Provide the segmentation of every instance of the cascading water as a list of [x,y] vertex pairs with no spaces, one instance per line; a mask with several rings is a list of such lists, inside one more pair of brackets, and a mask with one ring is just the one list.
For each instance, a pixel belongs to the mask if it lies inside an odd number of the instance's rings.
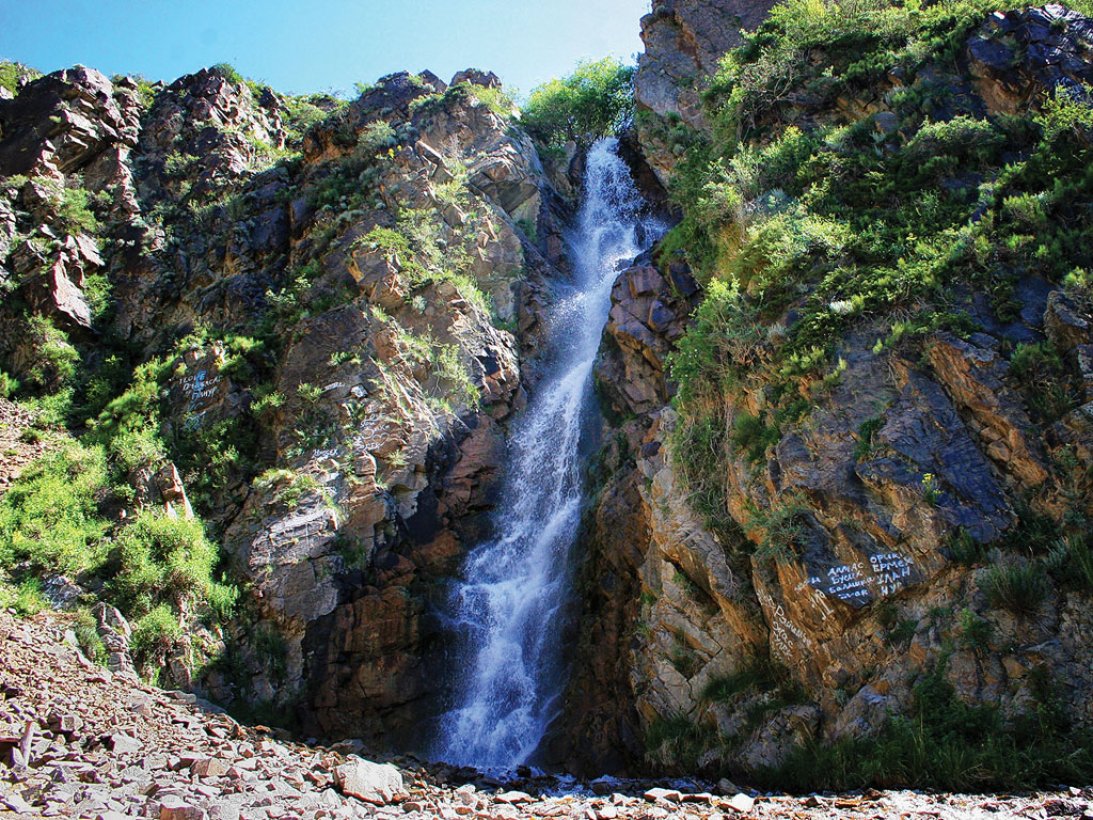
[[565,674],[562,634],[571,588],[571,555],[581,514],[582,494],[581,433],[584,421],[595,406],[590,377],[610,305],[610,293],[620,264],[635,258],[660,231],[657,222],[642,214],[643,203],[612,138],[596,142],[588,153],[584,184],[585,198],[568,243],[574,270],[574,284],[551,313],[549,338],[554,350],[550,369],[511,435],[506,480],[494,518],[495,538],[473,549],[449,598],[449,621],[459,635],[459,668],[453,708],[441,717],[435,756],[452,763],[482,767],[509,767],[529,760],[558,710]]

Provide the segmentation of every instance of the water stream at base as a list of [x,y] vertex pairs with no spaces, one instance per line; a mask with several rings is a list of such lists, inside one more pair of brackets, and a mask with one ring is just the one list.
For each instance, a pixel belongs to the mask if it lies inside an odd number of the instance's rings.
[[449,626],[458,633],[458,651],[452,674],[458,677],[452,708],[441,717],[433,756],[454,764],[504,768],[526,762],[536,750],[559,707],[567,666],[562,640],[572,585],[572,554],[583,504],[581,431],[594,405],[591,376],[619,266],[643,252],[661,227],[642,212],[643,204],[613,139],[602,139],[589,149],[584,180],[584,200],[568,242],[574,274],[572,287],[558,300],[550,319],[551,365],[510,437],[507,471],[500,500],[493,516],[493,540],[480,544],[469,554],[448,601]]

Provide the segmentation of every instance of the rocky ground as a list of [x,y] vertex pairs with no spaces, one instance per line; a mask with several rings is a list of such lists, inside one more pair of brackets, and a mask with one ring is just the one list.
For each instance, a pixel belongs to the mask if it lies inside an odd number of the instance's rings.
[[0,817],[76,817],[106,820],[127,816],[183,820],[251,818],[338,818],[390,816],[456,818],[560,817],[605,820],[614,818],[827,817],[864,818],[1093,817],[1093,789],[1019,796],[947,795],[870,791],[862,794],[794,796],[746,793],[724,780],[718,786],[602,779],[588,783],[536,776],[524,769],[503,782],[472,770],[437,766],[425,767],[408,757],[375,764],[358,756],[359,746],[349,742],[328,747],[294,742],[278,730],[241,725],[216,707],[188,693],[155,689],[127,673],[113,673],[89,661],[76,649],[70,621],[52,614],[24,621],[0,612]]

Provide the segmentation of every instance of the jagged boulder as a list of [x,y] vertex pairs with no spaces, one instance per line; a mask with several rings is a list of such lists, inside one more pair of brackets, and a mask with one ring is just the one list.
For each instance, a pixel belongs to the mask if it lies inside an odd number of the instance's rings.
[[119,144],[133,146],[137,140],[139,110],[127,88],[114,86],[101,72],[80,65],[36,79],[24,86],[17,97],[0,105],[0,174],[51,175],[72,173],[81,168],[110,146]]
[[663,406],[669,398],[671,391],[666,371],[666,356],[686,330],[688,318],[695,305],[699,289],[685,264],[675,263],[664,276],[653,265],[639,265],[623,271],[616,281],[611,294],[612,304],[605,333],[615,346],[597,362],[597,379],[620,410],[636,414],[648,413]]

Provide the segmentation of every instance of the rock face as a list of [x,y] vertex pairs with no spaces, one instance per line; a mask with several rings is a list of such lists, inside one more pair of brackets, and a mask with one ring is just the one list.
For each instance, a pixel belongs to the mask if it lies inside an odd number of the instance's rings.
[[969,68],[979,91],[990,109],[1012,114],[1028,106],[1041,90],[1062,87],[1083,98],[1088,92],[1084,89],[1093,79],[1093,67],[1088,60],[1093,47],[1093,21],[1058,4],[1049,4],[1042,8],[993,14],[967,45]]
[[641,19],[641,33],[645,51],[639,56],[634,90],[639,117],[638,135],[647,157],[662,183],[667,184],[678,155],[673,151],[669,131],[680,123],[694,129],[705,130],[709,127],[701,103],[701,94],[723,55],[730,49],[741,44],[740,30],[752,30],[760,24],[777,0],[669,0],[654,3],[652,12]]
[[[1019,717],[1036,700],[1035,681],[1046,675],[1076,723],[1090,725],[1088,651],[1073,635],[1091,598],[1080,586],[1045,587],[1027,611],[999,603],[998,577],[1065,559],[1066,541],[1035,545],[1034,523],[1088,514],[1089,382],[1090,307],[1088,299],[1030,273],[1015,285],[1011,315],[1001,321],[983,294],[963,293],[950,308],[966,314],[977,332],[930,331],[913,344],[884,345],[890,323],[861,321],[834,343],[838,372],[822,384],[805,385],[801,419],[782,424],[777,441],[748,450],[743,435],[769,399],[760,377],[724,391],[715,454],[683,450],[680,459],[717,464],[713,493],[699,500],[685,481],[690,465],[672,459],[670,443],[680,422],[666,401],[674,392],[663,363],[689,325],[698,287],[681,284],[680,264],[663,257],[620,274],[596,374],[614,415],[594,472],[580,646],[567,702],[569,767],[592,772],[605,765],[624,772],[667,767],[748,773],[775,767],[807,739],[867,738],[912,707],[914,683],[938,668],[960,701]],[[1089,21],[1058,6],[991,16],[964,44],[972,77],[925,72],[973,112],[1026,112],[1032,98],[1089,81]],[[684,36],[683,4],[663,4],[642,23],[646,47],[636,84],[639,107],[709,128],[667,78],[691,73],[726,35],[725,25],[705,19],[703,36]],[[1016,347],[1046,343],[1062,357],[1067,408],[1058,422],[1044,417],[1033,388],[1010,361]],[[839,99],[829,111],[808,100],[796,101],[808,121],[848,123],[871,116],[880,135],[886,130],[873,89],[865,100]],[[751,355],[759,363],[795,316],[793,307],[760,330]],[[643,150],[664,178],[673,163],[654,131],[639,131]],[[692,756],[682,763],[680,745],[690,743]],[[703,504],[719,520],[693,512]]]
[[310,129],[298,124],[296,102],[212,68],[151,88],[79,67],[26,83],[13,100],[0,100],[0,279],[21,298],[0,306],[0,367],[39,391],[58,390],[71,381],[71,361],[102,361],[121,345],[162,363],[160,433],[184,458],[173,463],[151,455],[131,471],[135,511],[152,505],[185,518],[198,511],[224,545],[236,578],[248,588],[246,611],[226,636],[232,660],[192,683],[221,701],[264,705],[297,718],[314,733],[413,742],[438,681],[429,662],[440,638],[428,615],[430,597],[457,566],[466,542],[483,534],[500,466],[507,420],[523,405],[542,331],[540,317],[552,278],[563,276],[561,230],[569,205],[552,189],[531,141],[504,111],[487,107],[474,89],[498,90],[496,75],[468,69],[446,84],[433,74],[388,76],[353,102],[318,113]]

